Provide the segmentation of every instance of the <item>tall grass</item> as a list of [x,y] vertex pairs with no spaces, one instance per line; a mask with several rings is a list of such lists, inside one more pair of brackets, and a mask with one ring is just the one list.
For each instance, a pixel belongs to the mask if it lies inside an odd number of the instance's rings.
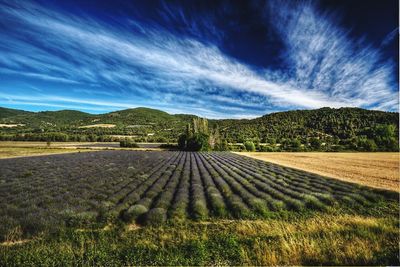
[[[341,265],[399,265],[398,250],[399,235],[396,217],[384,218],[368,217],[357,215],[335,214],[321,214],[309,217],[295,217],[285,220],[276,219],[256,220],[240,220],[234,221],[214,220],[207,223],[197,222],[169,225],[159,220],[164,218],[165,210],[156,209],[149,215],[158,217],[151,222],[158,222],[154,226],[141,228],[117,227],[106,230],[77,231],[70,229],[53,236],[49,236],[20,244],[14,243],[10,233],[10,242],[0,246],[0,262],[5,266],[19,265],[24,266],[54,265],[61,266],[121,266],[144,265]],[[14,235],[18,235],[17,228]]]

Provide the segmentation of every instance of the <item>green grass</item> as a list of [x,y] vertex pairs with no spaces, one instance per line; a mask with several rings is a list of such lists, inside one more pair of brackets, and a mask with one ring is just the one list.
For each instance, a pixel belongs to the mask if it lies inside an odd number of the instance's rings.
[[136,225],[122,224],[83,230],[70,227],[52,235],[44,235],[26,243],[0,246],[0,262],[7,266],[36,266],[40,265],[75,266],[167,265],[327,265],[399,265],[398,253],[399,231],[397,214],[398,208],[396,203],[382,202],[373,207],[355,215],[350,209],[333,209],[328,211],[303,213],[287,212],[269,219],[259,220],[215,220],[201,222],[187,221],[176,223],[168,222],[162,225],[141,227]]

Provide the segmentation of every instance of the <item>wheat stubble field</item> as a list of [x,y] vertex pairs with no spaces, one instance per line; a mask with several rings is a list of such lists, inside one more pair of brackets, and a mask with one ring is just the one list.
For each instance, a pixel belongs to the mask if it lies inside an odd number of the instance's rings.
[[373,187],[397,191],[400,191],[400,178],[399,174],[400,154],[396,152],[367,153],[363,152],[359,153],[334,153],[312,152],[303,153],[293,152],[265,153],[251,152],[240,152],[239,154],[257,159],[266,161],[323,175],[350,182],[357,183]]
[[82,265],[222,265],[247,264],[251,265],[290,264],[394,264],[398,262],[397,246],[399,239],[398,230],[398,194],[392,191],[375,189],[330,178],[226,152],[132,151],[120,151],[116,150],[4,159],[0,159],[0,216],[2,220],[0,231],[0,262],[12,265],[17,262],[23,265],[34,265],[45,262],[45,265],[78,263]]

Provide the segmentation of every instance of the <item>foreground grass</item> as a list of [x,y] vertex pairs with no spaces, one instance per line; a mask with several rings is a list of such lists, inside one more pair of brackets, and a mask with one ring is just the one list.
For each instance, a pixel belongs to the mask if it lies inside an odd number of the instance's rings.
[[368,186],[378,188],[396,191],[400,191],[399,182],[399,172],[400,154],[396,152],[353,152],[340,153],[314,152],[278,152],[274,153],[256,152],[238,152],[237,154],[248,156],[253,158],[270,162],[285,166],[299,169],[342,180],[357,183]]
[[316,213],[261,220],[215,220],[207,222],[189,222],[171,224],[155,227],[140,227],[136,225],[117,225],[110,227],[88,230],[67,229],[53,235],[43,236],[32,241],[0,246],[0,262],[7,266],[21,265],[26,266],[48,265],[67,266],[96,266],[163,265],[399,265],[398,252],[399,235],[398,220],[394,213],[388,216],[363,215],[339,212],[333,212],[328,214]]

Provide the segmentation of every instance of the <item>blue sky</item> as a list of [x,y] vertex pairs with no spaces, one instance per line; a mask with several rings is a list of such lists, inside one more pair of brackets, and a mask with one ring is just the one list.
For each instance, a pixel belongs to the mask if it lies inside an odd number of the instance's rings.
[[172,113],[187,113],[213,118],[250,118],[277,111],[326,107],[357,107],[393,111],[398,111],[398,2],[393,0],[379,1],[342,0],[308,1],[121,1],[0,1],[0,106],[34,111],[72,109],[93,113],[102,113],[141,106],[159,109]]

